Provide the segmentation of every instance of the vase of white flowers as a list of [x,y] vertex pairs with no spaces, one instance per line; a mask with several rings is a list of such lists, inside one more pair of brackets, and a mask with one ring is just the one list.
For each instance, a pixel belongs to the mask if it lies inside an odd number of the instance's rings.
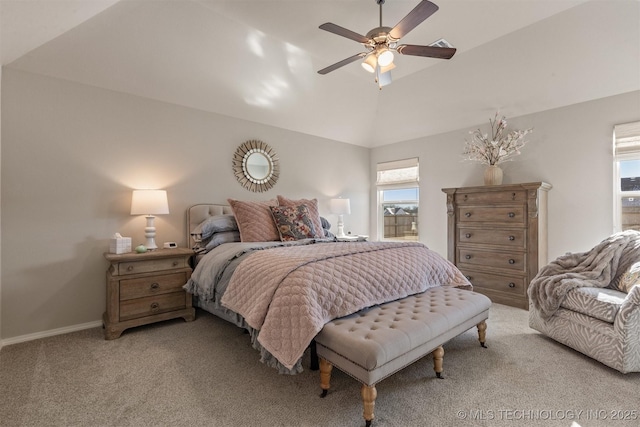
[[531,128],[523,131],[519,130],[507,132],[507,121],[503,115],[500,119],[497,112],[493,120],[489,120],[491,127],[491,136],[482,132],[478,129],[469,132],[471,139],[470,141],[465,141],[465,148],[463,154],[466,160],[479,162],[488,166],[484,174],[484,179],[485,185],[498,185],[502,183],[503,174],[502,170],[498,165],[506,161],[511,161],[513,157],[520,154],[520,150],[527,143],[523,138],[534,130]]

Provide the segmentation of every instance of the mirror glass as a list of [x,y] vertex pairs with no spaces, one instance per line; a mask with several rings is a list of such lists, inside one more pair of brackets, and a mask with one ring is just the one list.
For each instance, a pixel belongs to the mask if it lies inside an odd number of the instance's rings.
[[270,176],[272,168],[270,158],[264,153],[260,151],[250,152],[245,156],[245,171],[249,179],[255,182],[263,181]]
[[279,163],[274,150],[267,144],[261,141],[255,140],[251,140],[245,142],[238,147],[234,156],[233,163],[234,174],[241,185],[250,191],[257,192],[261,192],[266,191],[274,186],[277,181],[279,174]]

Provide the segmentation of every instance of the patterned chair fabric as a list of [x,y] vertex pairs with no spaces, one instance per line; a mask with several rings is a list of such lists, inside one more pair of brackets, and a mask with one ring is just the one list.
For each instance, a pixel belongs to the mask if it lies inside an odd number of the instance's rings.
[[640,372],[640,285],[634,285],[628,294],[613,289],[584,287],[575,289],[568,293],[559,310],[549,320],[544,320],[531,303],[529,311],[529,323],[530,327],[622,373]]

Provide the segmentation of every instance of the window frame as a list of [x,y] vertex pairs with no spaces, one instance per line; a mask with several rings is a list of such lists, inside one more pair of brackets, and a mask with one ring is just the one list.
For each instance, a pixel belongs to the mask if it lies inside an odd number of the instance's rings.
[[623,227],[622,197],[635,197],[640,198],[640,190],[628,191],[623,191],[620,170],[621,162],[626,161],[640,160],[640,121],[616,125],[614,126],[613,141],[613,226],[613,233],[622,231]]
[[[385,237],[385,224],[384,203],[403,204],[414,204],[417,206],[416,225],[416,233],[414,241],[418,241],[420,236],[419,217],[420,208],[419,165],[419,157],[386,162],[381,162],[377,164],[376,183],[376,192],[377,196],[376,205],[377,229],[379,241],[394,241],[403,240],[397,236],[390,238]],[[401,180],[394,182],[385,181],[384,183],[380,184],[380,172],[398,169],[406,169],[416,167],[415,178]],[[403,190],[406,189],[416,189],[417,200],[407,200],[388,202],[384,202],[384,192],[388,190]]]

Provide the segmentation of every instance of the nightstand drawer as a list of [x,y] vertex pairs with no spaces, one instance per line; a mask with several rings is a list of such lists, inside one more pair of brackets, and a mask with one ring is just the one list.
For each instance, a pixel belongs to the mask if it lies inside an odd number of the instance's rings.
[[182,286],[187,282],[188,278],[186,272],[177,273],[132,279],[124,279],[120,281],[120,301],[150,296],[183,291]]
[[489,251],[470,249],[459,249],[456,265],[460,267],[463,266],[475,265],[483,267],[492,267],[524,272],[526,271],[525,260],[525,253],[509,253],[493,251]]
[[153,259],[119,263],[117,275],[126,275],[151,272],[155,272],[164,270],[168,270],[188,267],[186,257],[182,258],[172,257],[174,258],[169,258]]
[[120,321],[122,321],[154,315],[175,310],[186,307],[186,299],[184,291],[167,294],[135,299],[124,301],[120,303]]

